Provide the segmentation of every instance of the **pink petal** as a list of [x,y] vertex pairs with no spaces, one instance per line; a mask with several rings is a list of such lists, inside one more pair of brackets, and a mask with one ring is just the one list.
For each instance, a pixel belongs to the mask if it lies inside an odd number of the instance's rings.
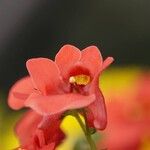
[[[104,98],[99,88],[99,74],[101,73],[98,73],[93,80],[91,84],[90,91],[91,95],[93,93],[95,93],[96,97],[96,99],[88,108],[93,115],[93,123],[95,128],[97,129],[101,129],[101,130],[105,128],[107,123],[107,116],[105,104]],[[91,120],[88,121],[91,123]],[[92,116],[88,117],[91,118],[91,117]]]
[[36,87],[38,89],[45,95],[52,93],[54,93],[58,90],[58,86],[60,82],[60,75],[59,70],[57,66],[52,60],[45,58],[34,58],[36,59],[31,59],[27,61],[26,65],[30,75],[32,77],[34,84]]
[[55,143],[51,143],[47,145],[46,145],[39,150],[55,150]]
[[106,69],[114,60],[114,58],[112,57],[107,57],[104,61],[102,66],[102,70]]
[[[94,127],[98,129],[102,129],[101,130],[105,128],[107,124],[107,116],[105,103],[103,95],[100,90],[99,85],[99,77],[102,71],[108,67],[113,61],[114,59],[112,57],[108,57],[103,63],[102,67],[99,73],[96,75],[95,76],[91,84],[90,91],[90,93],[95,93],[96,97],[96,98],[95,102],[91,104],[88,108],[89,108],[89,110],[92,114],[88,114],[88,120],[90,127],[93,124]],[[93,114],[93,116],[91,115]]]
[[84,96],[79,94],[75,94],[71,93],[73,94],[63,94],[59,95],[45,96],[35,95],[35,94],[30,97],[25,103],[26,106],[29,107],[30,107],[39,113],[43,115],[50,114],[56,114],[67,110],[81,108],[87,106],[92,103],[95,99],[95,98],[94,94],[89,96]]
[[93,124],[94,122],[94,127],[97,129],[101,129],[99,130],[105,129],[107,122],[107,117],[105,105],[103,96],[102,95],[99,91],[98,93],[100,94],[96,94],[96,99],[94,103],[93,103],[88,107],[91,111],[94,117]]
[[47,144],[46,143],[44,132],[41,130],[40,131],[37,127],[37,129],[33,136],[33,145],[35,145],[35,147],[41,148],[42,147]]
[[101,68],[103,59],[99,50],[96,46],[90,46],[88,47],[83,50],[82,51],[81,62],[89,69],[93,76],[98,72],[99,72],[100,68]]
[[61,72],[61,74],[65,79],[69,77],[68,76],[69,72],[68,72],[73,65],[80,60],[81,54],[80,50],[77,48],[71,45],[66,45],[64,46],[63,46],[57,54],[55,58],[55,62],[56,62]]
[[28,111],[23,117],[17,124],[15,129],[16,133],[20,140],[21,145],[25,145],[29,143],[31,141],[32,137],[34,134],[38,126],[38,125],[42,119],[42,117],[34,111]]
[[87,67],[86,69],[86,67],[83,63],[79,62],[77,63],[71,68],[70,67],[69,74],[70,76],[74,76],[82,74],[89,75],[90,75],[90,73],[88,69]]
[[15,109],[19,109],[23,107],[24,105],[24,101],[29,97],[30,93],[34,92],[33,91],[33,87],[30,77],[26,77],[20,80],[16,83],[15,84],[11,89],[9,93],[8,100],[8,104],[11,108]]
[[58,114],[54,115],[44,116],[44,117],[40,125],[39,124],[39,128],[42,132],[43,131],[46,143],[55,143],[55,146],[59,145],[62,140],[63,140],[65,136],[63,132],[62,132],[60,128],[61,120],[61,114]]

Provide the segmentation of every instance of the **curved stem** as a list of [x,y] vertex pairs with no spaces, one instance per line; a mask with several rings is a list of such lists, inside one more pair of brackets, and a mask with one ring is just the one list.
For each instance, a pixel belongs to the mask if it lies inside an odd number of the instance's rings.
[[75,111],[75,110],[71,112],[71,115],[75,117],[83,131],[86,137],[87,133],[85,132],[87,132],[84,124],[77,111]]
[[77,111],[75,110],[73,111],[71,111],[71,115],[75,117],[83,131],[88,142],[90,146],[91,150],[96,150],[96,147],[94,142],[91,136],[91,135],[87,122],[87,120],[86,114],[83,110],[83,115],[85,120],[85,124],[84,124],[79,115]]
[[89,127],[88,128],[87,117],[85,111],[83,109],[83,115],[85,120],[85,124],[87,132],[87,139],[90,145],[91,149],[92,150],[96,150],[96,146],[92,138]]

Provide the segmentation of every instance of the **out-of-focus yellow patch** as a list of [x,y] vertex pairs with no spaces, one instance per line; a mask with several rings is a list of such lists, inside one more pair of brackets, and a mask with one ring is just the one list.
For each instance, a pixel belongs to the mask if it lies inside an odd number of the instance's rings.
[[4,124],[1,126],[0,137],[0,150],[10,150],[15,148],[19,146],[19,143],[16,137],[15,136],[14,131],[14,127],[16,123],[16,116],[12,115],[9,116],[11,117],[7,116],[5,119],[5,121],[4,119],[2,123]]
[[[105,71],[104,72],[100,77],[99,84],[100,89],[101,89],[103,94],[106,99],[106,100],[111,101],[110,97],[111,97],[112,94],[117,96],[120,95],[125,92],[123,91],[128,89],[132,90],[131,87],[136,87],[135,85],[135,81],[136,81],[138,76],[140,72],[140,70],[139,68],[131,67],[126,67],[124,68],[115,68],[109,69]],[[133,89],[134,91],[134,88]]]
[[78,85],[87,85],[90,81],[90,76],[82,74],[80,75],[72,76],[69,78],[69,82],[72,83],[76,83]]
[[[64,141],[60,146],[58,146],[57,150],[73,150],[74,145],[80,137],[81,138],[83,139],[84,137],[85,139],[84,134],[80,126],[74,117],[70,116],[67,116],[63,121],[61,125],[62,130],[65,132],[67,138]],[[82,119],[83,121],[83,117],[81,117]]]

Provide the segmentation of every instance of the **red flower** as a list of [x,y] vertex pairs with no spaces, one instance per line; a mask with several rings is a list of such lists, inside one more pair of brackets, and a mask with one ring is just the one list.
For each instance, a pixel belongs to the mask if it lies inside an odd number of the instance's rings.
[[55,115],[42,117],[42,116],[38,114],[34,111],[28,111],[24,116],[17,124],[15,129],[16,133],[20,140],[21,146],[22,149],[29,150],[54,150],[56,146],[60,144],[60,143],[64,138],[64,134],[60,129],[60,123],[61,121],[59,117],[61,116],[59,115]]
[[73,46],[69,45],[64,45],[55,57],[55,61],[45,58],[37,58],[28,60],[26,65],[29,73],[31,77],[27,77],[15,84],[11,90],[9,96],[9,105],[14,109],[19,109],[25,106],[31,108],[37,112],[42,115],[52,115],[62,113],[68,110],[74,109],[85,108],[87,109],[90,115],[88,115],[89,123],[93,126],[98,129],[104,129],[107,121],[105,105],[103,96],[99,88],[99,76],[102,71],[113,62],[113,58],[109,57],[103,62],[101,54],[97,47],[93,46],[88,47],[81,51],[77,48]]

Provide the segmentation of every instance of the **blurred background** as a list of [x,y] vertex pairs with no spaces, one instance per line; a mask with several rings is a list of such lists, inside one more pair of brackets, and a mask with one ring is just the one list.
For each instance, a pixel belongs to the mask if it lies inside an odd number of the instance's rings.
[[[136,72],[148,72],[150,65],[150,8],[150,0],[126,0],[122,1],[118,0],[113,1],[111,0],[75,0],[77,1],[69,0],[33,0],[29,1],[21,0],[0,0],[0,106],[1,111],[0,116],[0,135],[2,130],[4,131],[4,121],[6,131],[9,125],[11,131],[15,119],[21,114],[10,110],[7,106],[6,99],[9,88],[19,79],[27,74],[25,64],[26,60],[32,57],[40,57],[38,56],[53,58],[59,49],[65,44],[72,44],[76,46],[80,49],[82,49],[90,45],[95,45],[99,47],[104,57],[112,56],[116,59],[110,72],[111,72],[108,78],[108,72],[104,81],[106,81],[105,88],[109,85],[108,80],[115,71],[115,76],[122,84],[122,80],[126,82],[126,76],[132,76],[133,70]],[[3,136],[3,144],[5,140],[8,146],[8,139],[6,140]],[[9,148],[0,147],[0,150],[6,150]],[[13,137],[8,134],[7,138],[12,139]],[[121,79],[119,78],[122,71],[123,73]],[[6,136],[6,132],[1,134]],[[9,118],[10,112],[12,116]]]
[[115,58],[115,65],[139,65],[150,66],[149,56],[150,58],[150,43],[149,45],[150,37],[150,1],[146,0],[126,0],[122,1],[118,0],[113,1],[111,0],[75,0],[77,1],[69,0],[31,0],[33,1],[15,0],[11,1],[7,0],[0,0],[0,77],[0,88],[6,89],[18,78],[26,74],[25,62],[28,58],[40,56],[51,57],[52,59],[61,46],[67,43],[75,45],[81,49],[91,45],[97,45],[101,50],[104,57],[109,55]]

